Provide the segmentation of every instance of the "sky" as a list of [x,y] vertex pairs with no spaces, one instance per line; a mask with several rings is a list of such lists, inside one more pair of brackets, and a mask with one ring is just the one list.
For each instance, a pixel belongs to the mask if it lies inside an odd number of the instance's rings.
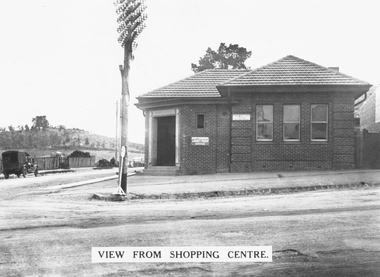
[[[130,73],[130,97],[128,138],[130,142],[144,143],[145,130],[143,112],[134,106],[137,96],[193,75],[190,63],[197,63],[209,47],[216,50],[221,42],[235,44],[247,48],[253,55],[244,63],[253,69],[291,55],[325,66],[339,67],[341,72],[374,84],[380,84],[379,66],[380,62],[379,39],[379,1],[304,0],[300,1],[283,0],[146,0],[148,18],[145,29],[138,38]],[[45,115],[51,126],[63,125],[69,128],[79,128],[96,134],[116,137],[116,103],[121,97],[121,78],[119,66],[123,61],[123,49],[117,41],[118,36],[115,7],[112,0],[26,0],[10,1],[0,0],[0,127],[31,125],[33,117]]]

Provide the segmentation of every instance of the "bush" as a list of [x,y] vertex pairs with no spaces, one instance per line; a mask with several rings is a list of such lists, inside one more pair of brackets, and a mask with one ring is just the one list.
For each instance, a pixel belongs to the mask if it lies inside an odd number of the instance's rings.
[[98,161],[96,165],[98,167],[110,167],[111,165],[109,161],[105,159],[102,159]]
[[69,157],[91,157],[89,152],[85,152],[78,150],[76,150],[70,154]]

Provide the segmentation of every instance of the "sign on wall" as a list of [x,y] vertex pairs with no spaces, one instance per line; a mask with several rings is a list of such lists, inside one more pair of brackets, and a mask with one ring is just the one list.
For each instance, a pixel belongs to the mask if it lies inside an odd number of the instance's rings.
[[209,137],[192,137],[192,145],[209,145]]
[[251,115],[249,114],[233,114],[233,121],[249,121],[251,119]]

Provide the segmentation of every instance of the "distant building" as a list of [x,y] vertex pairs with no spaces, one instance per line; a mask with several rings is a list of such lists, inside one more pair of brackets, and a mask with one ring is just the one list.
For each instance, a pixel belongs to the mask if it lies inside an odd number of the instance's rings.
[[287,56],[279,60],[254,70],[226,70],[220,69],[206,70],[179,81],[140,96],[136,106],[144,111],[146,128],[145,145],[145,160],[147,169],[172,167],[181,174],[199,174],[231,172],[348,169],[354,168],[354,101],[365,93],[372,86],[368,83],[341,73],[336,68],[330,69],[293,56]]
[[362,130],[366,129],[370,132],[380,132],[380,89],[379,85],[372,86],[367,94],[367,99],[362,103],[358,109],[357,114],[360,119],[360,129]]

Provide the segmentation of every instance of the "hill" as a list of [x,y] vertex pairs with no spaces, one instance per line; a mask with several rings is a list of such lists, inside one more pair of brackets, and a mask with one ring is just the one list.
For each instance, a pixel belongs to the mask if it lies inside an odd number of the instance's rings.
[[[88,152],[93,156],[96,156],[96,160],[103,159],[107,159],[108,160],[115,156],[116,139],[96,134],[92,134],[87,131],[75,128],[68,129],[61,125],[58,127],[48,127],[43,129],[31,128],[19,128],[16,130],[10,126],[8,130],[4,128],[0,128],[0,152],[12,149],[24,151],[28,152],[30,155],[39,157],[44,156],[49,156],[54,152],[59,151],[67,155],[71,154],[74,150],[80,150]],[[143,159],[144,145],[136,143],[128,143],[129,161],[135,158],[140,159]]]

